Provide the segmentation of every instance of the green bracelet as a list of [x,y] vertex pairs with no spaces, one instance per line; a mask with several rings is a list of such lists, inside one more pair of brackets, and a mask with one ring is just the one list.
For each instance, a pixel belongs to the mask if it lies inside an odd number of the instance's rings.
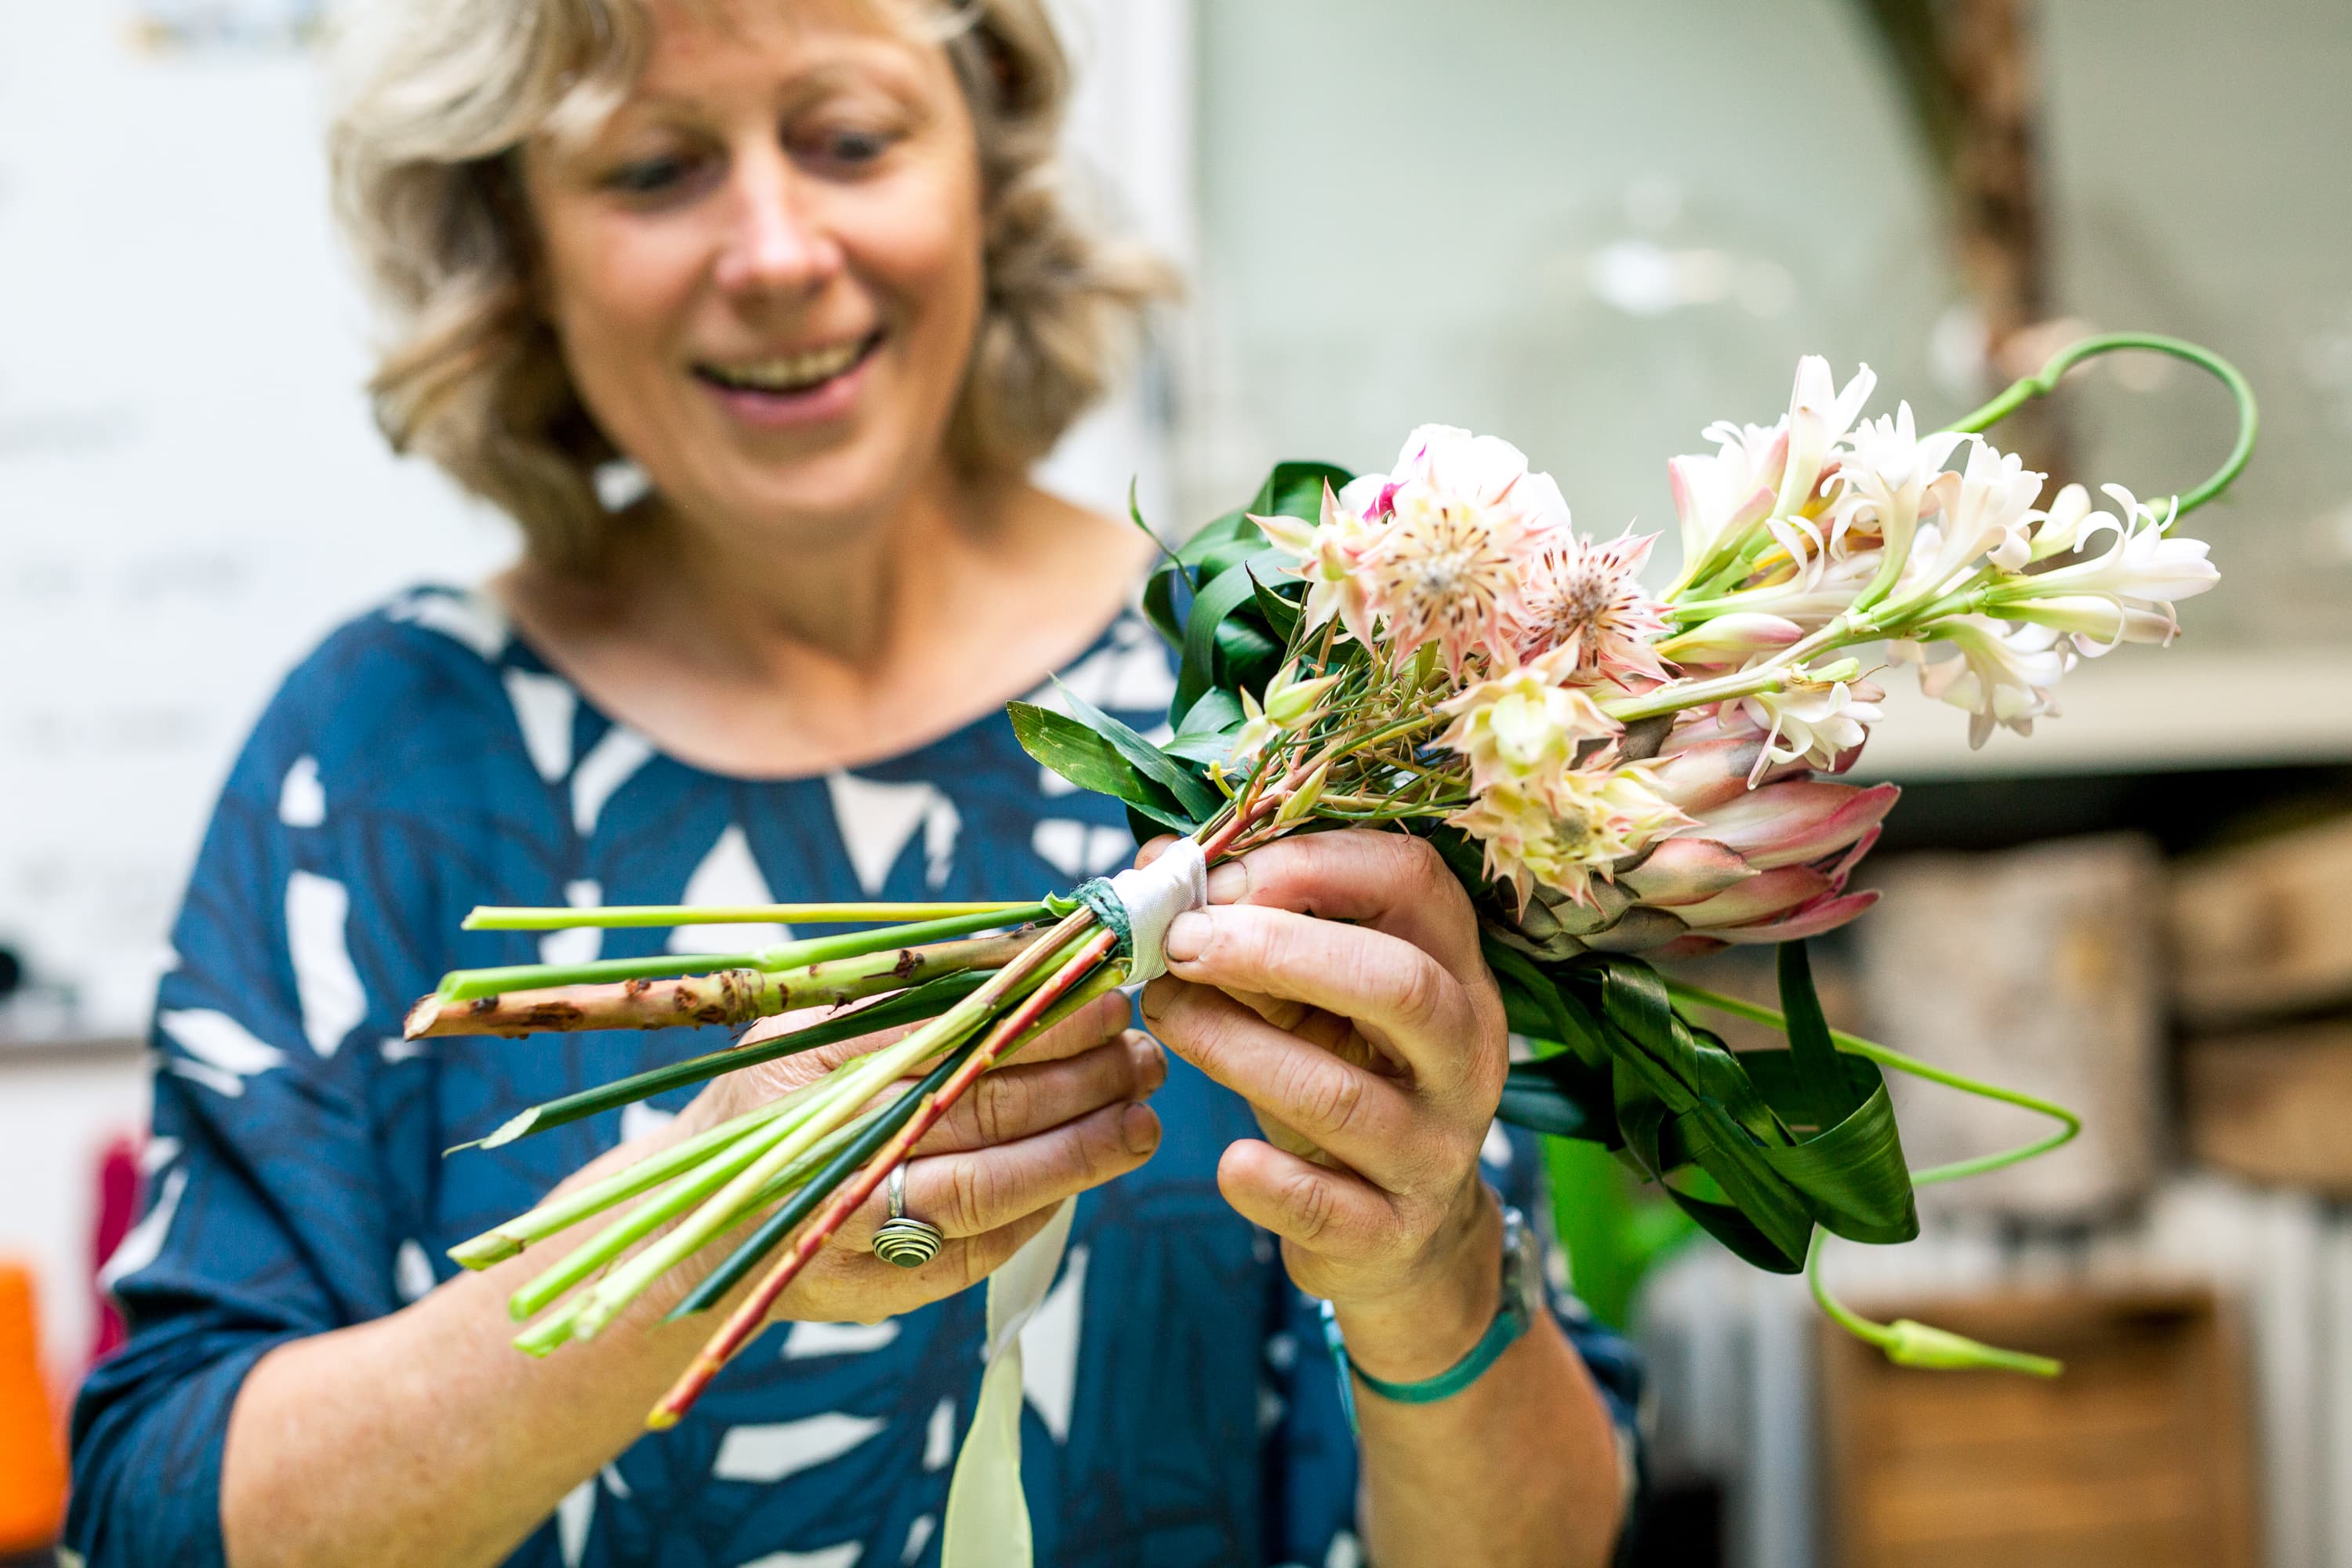
[[1320,1308],[1326,1341],[1337,1367],[1341,1404],[1352,1434],[1358,1428],[1351,1380],[1360,1380],[1371,1393],[1395,1403],[1429,1405],[1449,1397],[1475,1383],[1529,1326],[1533,1310],[1529,1286],[1538,1277],[1530,1272],[1531,1234],[1517,1210],[1506,1205],[1501,1294],[1496,1316],[1479,1340],[1453,1366],[1431,1377],[1409,1382],[1392,1382],[1376,1377],[1350,1363],[1331,1302],[1325,1300]]

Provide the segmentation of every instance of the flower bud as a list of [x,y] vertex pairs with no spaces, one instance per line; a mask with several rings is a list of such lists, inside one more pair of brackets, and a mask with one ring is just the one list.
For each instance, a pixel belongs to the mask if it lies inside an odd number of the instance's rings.
[[2091,501],[2086,489],[2080,483],[2069,483],[2059,491],[2043,520],[2032,536],[2031,559],[2038,561],[2074,547],[2082,524],[2091,510]]
[[1987,1345],[1961,1335],[1904,1318],[1885,1325],[1886,1337],[1879,1346],[1890,1361],[1901,1365],[1935,1370],[2000,1369],[2053,1379],[2061,1373],[2063,1365],[2055,1360]]
[[1304,782],[1285,799],[1277,811],[1275,821],[1276,826],[1285,826],[1307,815],[1321,796],[1327,784],[1330,763],[1327,761],[1316,768]]
[[1339,682],[1340,676],[1336,673],[1300,682],[1288,682],[1286,668],[1268,689],[1264,707],[1265,716],[1277,729],[1287,731],[1297,728],[1313,716],[1324,697]]
[[1729,663],[1793,644],[1804,635],[1798,623],[1778,616],[1747,611],[1713,617],[1655,646],[1660,657],[1684,665]]

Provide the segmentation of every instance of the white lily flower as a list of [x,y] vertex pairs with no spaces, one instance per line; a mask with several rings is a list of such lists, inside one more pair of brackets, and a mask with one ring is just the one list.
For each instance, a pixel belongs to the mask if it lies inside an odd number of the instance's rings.
[[2092,509],[2088,492],[2082,484],[2071,482],[2061,489],[2048,510],[2041,518],[2032,535],[2031,560],[2039,561],[2075,546],[2081,525]]
[[1702,437],[1719,443],[1716,454],[1690,454],[1669,459],[1668,479],[1680,526],[1685,570],[1696,572],[1714,556],[1734,548],[1750,528],[1771,513],[1788,456],[1788,421],[1786,416],[1770,427],[1719,422],[1707,427]]
[[1909,405],[1905,401],[1895,415],[1863,423],[1853,433],[1851,450],[1844,456],[1834,480],[1838,495],[1832,512],[1835,535],[1843,539],[1866,519],[1879,537],[1882,551],[1877,575],[1888,580],[1873,586],[1886,587],[1910,561],[1922,509],[1947,459],[1967,436],[1948,431],[1919,437]]
[[1841,754],[1864,743],[1870,725],[1884,721],[1883,690],[1870,683],[1806,677],[1794,672],[1785,689],[1776,692],[1759,692],[1741,700],[1740,707],[1750,720],[1767,730],[1763,749],[1750,774],[1750,787],[1770,766],[1803,759],[1815,768],[1833,768]]
[[[1918,641],[1892,641],[1888,649],[1895,658],[1920,663],[1919,684],[1923,694],[1970,711],[1970,748],[1980,748],[1996,723],[2030,735],[2033,718],[2056,711],[2050,693],[2070,665],[2067,653],[2055,646],[2061,633],[2048,626],[2013,625],[1979,615],[1964,615],[1936,621],[1925,647]],[[1930,660],[1929,647],[1947,644],[1958,656]]]
[[2210,547],[2205,541],[2168,536],[2170,517],[2161,519],[2120,485],[2102,487],[2122,507],[2122,517],[2101,512],[2081,531],[2078,554],[2103,531],[2114,535],[2108,549],[2094,559],[2053,569],[2021,580],[2003,593],[2019,598],[2084,594],[2109,595],[2132,602],[2162,605],[2205,592],[2218,581],[2219,573],[2207,558]]
[[1829,363],[1820,355],[1801,357],[1787,419],[1789,444],[1787,461],[1773,511],[1779,516],[1799,512],[1812,498],[1831,452],[1853,426],[1875,385],[1875,374],[1864,363],[1842,391],[1836,389]]
[[1886,607],[1890,616],[1927,602],[1953,588],[1957,580],[1974,574],[1980,560],[2012,574],[2029,563],[2032,544],[2028,530],[2045,475],[2023,468],[2020,457],[2003,454],[1972,436],[1965,471],[1937,473],[1927,487],[1938,521],[1915,534],[1913,568],[1905,574],[1900,595]]
[[2098,594],[2028,599],[2003,605],[2002,616],[2014,620],[2048,626],[2071,636],[2078,653],[2096,658],[2126,642],[2165,646],[2178,635],[2179,624],[2168,605],[2138,604]]

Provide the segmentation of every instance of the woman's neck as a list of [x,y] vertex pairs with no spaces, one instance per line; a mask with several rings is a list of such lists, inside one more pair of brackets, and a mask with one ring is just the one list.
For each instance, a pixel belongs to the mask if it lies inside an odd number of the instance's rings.
[[587,581],[563,578],[525,562],[494,587],[541,652],[599,705],[677,756],[726,773],[796,774],[896,753],[975,719],[1078,652],[1115,611],[1150,552],[1143,538],[1018,482],[980,487],[950,479],[908,497],[885,519],[841,521],[820,549],[746,531],[724,531],[666,514],[656,501],[625,525],[607,566]]

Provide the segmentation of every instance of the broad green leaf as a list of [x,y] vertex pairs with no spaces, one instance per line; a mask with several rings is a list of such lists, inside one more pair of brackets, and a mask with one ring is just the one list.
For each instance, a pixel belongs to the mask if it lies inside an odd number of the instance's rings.
[[1593,1135],[1592,1121],[1585,1106],[1541,1077],[1525,1072],[1526,1063],[1511,1068],[1497,1110],[1500,1120],[1551,1137],[1587,1138]]
[[1015,701],[1006,706],[1019,742],[1034,760],[1082,788],[1116,798],[1151,821],[1188,833],[1198,826],[1197,821],[1188,818],[1171,791],[1142,772],[1122,755],[1111,741],[1077,720],[1035,705]]
[[1323,490],[1327,483],[1335,492],[1356,478],[1350,471],[1331,464],[1311,461],[1285,461],[1275,465],[1247,510],[1259,515],[1285,515],[1319,522]]
[[1276,640],[1286,646],[1293,635],[1302,613],[1300,604],[1306,584],[1297,578],[1286,577],[1270,584],[1263,580],[1255,581],[1254,601]]
[[1235,694],[1223,688],[1211,687],[1178,719],[1174,732],[1179,737],[1221,733],[1244,721],[1245,714]]
[[1108,741],[1129,764],[1165,788],[1180,805],[1200,821],[1214,814],[1223,803],[1218,795],[1186,768],[1122,721],[1095,707],[1057,679],[1055,683],[1078,721]]
[[1779,990],[1793,1065],[1802,1092],[1797,1121],[1824,1129],[1842,1120],[1867,1097],[1868,1086],[1856,1091],[1841,1065],[1811,978],[1805,942],[1797,941],[1780,943],[1778,954]]
[[1199,591],[1188,613],[1173,709],[1185,710],[1217,681],[1213,661],[1218,630],[1226,616],[1254,595],[1255,584],[1245,562],[1226,568]]

